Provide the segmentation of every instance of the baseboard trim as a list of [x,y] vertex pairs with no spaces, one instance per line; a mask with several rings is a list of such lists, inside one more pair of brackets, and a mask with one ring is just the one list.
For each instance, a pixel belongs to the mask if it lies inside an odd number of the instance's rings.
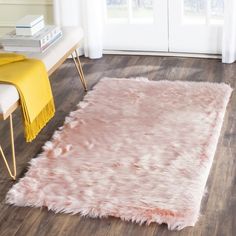
[[103,54],[110,54],[115,55],[113,54],[122,55],[137,55],[154,56],[161,56],[176,57],[180,57],[195,58],[199,58],[216,59],[221,59],[222,57],[221,55],[217,54],[208,54],[190,53],[184,53],[166,52],[159,52],[143,51],[139,51],[113,50],[103,50]]

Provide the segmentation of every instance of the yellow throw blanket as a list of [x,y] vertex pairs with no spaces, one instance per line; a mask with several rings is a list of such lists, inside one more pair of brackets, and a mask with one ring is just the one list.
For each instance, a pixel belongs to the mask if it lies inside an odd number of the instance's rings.
[[12,54],[8,53],[0,54],[0,83],[6,83],[13,84],[17,89],[19,93],[23,116],[25,129],[25,133],[26,141],[28,142],[32,141],[46,124],[54,115],[55,111],[53,95],[52,96],[51,88],[46,69],[44,65],[40,60],[32,59],[27,59],[22,55]]

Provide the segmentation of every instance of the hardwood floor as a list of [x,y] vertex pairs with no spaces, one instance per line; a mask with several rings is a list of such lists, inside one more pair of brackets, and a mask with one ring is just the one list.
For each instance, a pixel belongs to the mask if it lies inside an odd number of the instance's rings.
[[[227,111],[223,128],[214,161],[207,184],[208,190],[202,203],[202,215],[195,227],[190,227],[180,231],[168,231],[166,225],[151,224],[150,226],[141,226],[110,217],[105,219],[93,219],[76,215],[56,214],[44,208],[40,209],[25,207],[17,207],[6,205],[4,199],[7,192],[14,183],[9,177],[1,158],[0,163],[0,236],[24,236],[33,235],[42,236],[46,235],[55,236],[66,235],[70,236],[77,235],[88,236],[92,235],[101,236],[136,236],[143,235],[151,236],[155,235],[162,236],[201,236],[236,236],[236,96],[233,92]],[[98,60],[81,59],[88,84],[90,89],[103,77],[147,77],[152,80],[160,80],[165,79],[174,80],[225,82],[235,88],[236,78],[236,64],[226,65],[217,60],[165,57],[137,56],[123,56],[105,55],[102,59]],[[51,81],[56,103],[57,111],[55,116],[39,135],[36,140],[29,144],[24,141],[20,110],[14,113],[13,117],[14,121],[18,173],[17,180],[26,173],[29,161],[41,152],[41,147],[52,135],[57,128],[62,125],[65,117],[70,111],[76,109],[76,104],[83,99],[84,93],[72,60],[68,60],[51,77]],[[9,121],[0,122],[0,141],[10,160],[10,137],[8,129]]]

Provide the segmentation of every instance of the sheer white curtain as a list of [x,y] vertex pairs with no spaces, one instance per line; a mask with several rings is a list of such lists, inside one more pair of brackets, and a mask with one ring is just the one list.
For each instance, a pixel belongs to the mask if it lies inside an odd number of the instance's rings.
[[236,61],[236,0],[225,0],[225,11],[224,15],[225,15],[224,19],[223,34],[222,56],[222,62],[225,63],[232,63]]
[[84,31],[84,55],[93,59],[102,57],[103,45],[103,0],[54,0],[54,20],[56,25],[63,26],[81,26]]

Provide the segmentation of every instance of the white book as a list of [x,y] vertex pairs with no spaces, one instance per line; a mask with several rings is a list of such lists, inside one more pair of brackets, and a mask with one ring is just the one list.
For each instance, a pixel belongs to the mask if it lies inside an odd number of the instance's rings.
[[34,25],[35,26],[29,27],[18,27],[14,28],[16,29],[16,35],[32,36],[36,34],[38,32],[43,29],[45,25],[44,24],[44,20],[41,20],[41,21]]
[[4,50],[6,51],[17,52],[37,52],[42,53],[44,52],[49,48],[62,37],[62,32],[61,32],[52,39],[45,45],[43,47],[33,46],[16,46],[12,45],[8,46],[4,46]]
[[45,20],[43,15],[26,15],[26,16],[20,19],[16,24],[16,28],[30,28],[34,26],[41,21]]
[[19,46],[5,46],[4,49],[5,51],[14,52],[42,52],[41,48],[37,47],[33,47],[21,46],[23,47]]
[[6,46],[18,46],[37,47],[42,47],[45,45],[59,33],[61,33],[61,31],[60,27],[52,25],[46,25],[45,27],[34,35],[32,36],[28,36],[16,35],[15,31],[12,31],[6,34],[0,38],[0,44],[5,47]]

